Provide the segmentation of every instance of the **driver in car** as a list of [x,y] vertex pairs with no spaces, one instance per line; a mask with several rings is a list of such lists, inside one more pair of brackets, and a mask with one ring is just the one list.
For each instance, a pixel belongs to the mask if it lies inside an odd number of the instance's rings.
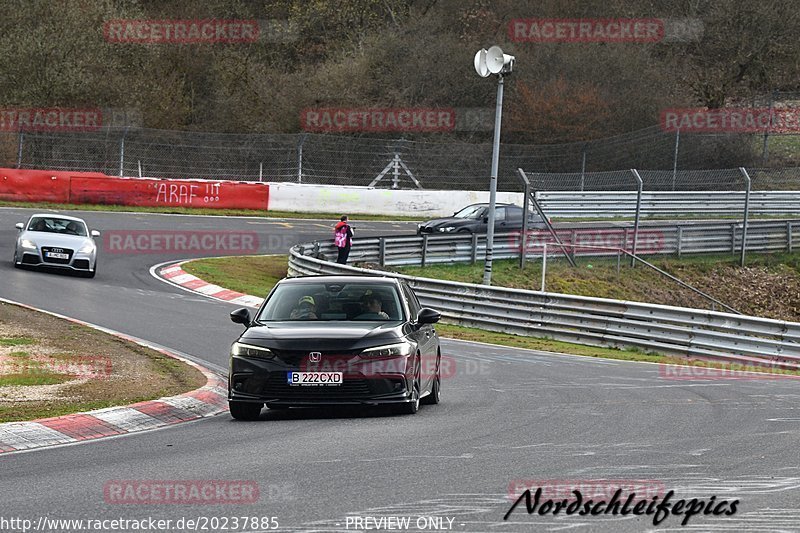
[[380,298],[374,294],[366,294],[361,300],[363,312],[354,318],[357,320],[385,320],[389,318],[388,314],[382,310],[382,303]]

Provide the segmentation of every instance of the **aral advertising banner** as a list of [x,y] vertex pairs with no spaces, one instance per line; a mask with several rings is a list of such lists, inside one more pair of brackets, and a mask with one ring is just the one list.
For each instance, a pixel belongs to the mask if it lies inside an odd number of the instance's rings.
[[302,129],[309,132],[442,132],[453,131],[456,127],[456,110],[451,108],[440,109],[426,108],[321,108],[303,110],[300,119]]

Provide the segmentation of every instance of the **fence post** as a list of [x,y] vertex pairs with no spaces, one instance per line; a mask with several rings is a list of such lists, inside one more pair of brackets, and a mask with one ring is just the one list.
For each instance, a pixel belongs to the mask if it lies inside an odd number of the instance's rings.
[[263,180],[263,160],[259,165],[259,182],[262,182]]
[[527,237],[528,231],[529,209],[529,205],[530,183],[525,182],[523,195],[523,209],[522,232],[520,242],[521,247],[520,254],[520,269],[524,270],[527,251]]
[[585,181],[586,156],[587,154],[587,144],[584,143],[582,151],[582,161],[581,172],[580,191],[582,192],[584,191]]
[[634,226],[634,231],[632,248],[631,267],[635,268],[635,258],[637,249],[639,225],[641,208],[641,203],[643,187],[643,180],[636,169],[630,169],[637,181],[637,199]]
[[545,292],[545,284],[547,264],[547,242],[543,243],[542,260],[542,267],[541,288],[541,292]]
[[474,265],[477,259],[477,245],[478,237],[477,233],[472,233],[471,244],[471,264],[473,264]]
[[732,223],[731,226],[731,253],[735,255],[736,249],[735,245],[736,243],[736,223]]
[[383,267],[385,266],[385,262],[386,246],[385,237],[379,237],[379,253],[378,257],[380,266]]
[[124,162],[125,140],[128,129],[128,127],[126,127],[123,132],[120,145],[120,149],[119,172],[119,177],[124,177]]
[[674,153],[673,170],[672,189],[673,193],[676,189],[677,167],[678,163],[678,159],[680,136],[680,131],[678,128],[676,131],[676,135]]
[[21,168],[23,151],[24,137],[24,133],[20,127],[18,138],[18,146],[17,163],[16,168]]
[[740,167],[740,171],[745,179],[746,185],[744,212],[743,223],[742,242],[741,251],[740,266],[744,267],[746,252],[746,242],[748,223],[749,202],[751,189],[751,180],[748,173],[744,167]]
[[303,149],[304,143],[308,134],[306,133],[301,134],[298,142],[297,151],[297,183],[302,183],[303,167]]
[[682,253],[682,235],[683,231],[682,226],[677,226],[677,256],[680,260]]
[[792,239],[793,235],[792,236],[793,227],[792,222],[787,222],[787,249],[788,253],[792,253],[793,243]]
[[427,246],[428,240],[428,236],[429,235],[425,234],[422,237],[422,247],[421,260],[421,264],[420,266],[424,268],[426,266]]

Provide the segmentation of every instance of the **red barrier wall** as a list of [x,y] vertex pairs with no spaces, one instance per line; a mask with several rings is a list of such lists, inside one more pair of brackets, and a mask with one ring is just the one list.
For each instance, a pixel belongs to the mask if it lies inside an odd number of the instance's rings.
[[65,203],[69,202],[69,190],[70,178],[68,173],[38,170],[24,170],[1,168],[0,173],[0,200],[11,201],[28,201]]
[[185,180],[116,178],[97,173],[78,173],[32,170],[0,169],[0,199],[16,201],[43,201],[79,204],[105,204],[156,207],[160,206],[173,207],[268,210],[269,186],[264,183],[223,182],[200,180]]

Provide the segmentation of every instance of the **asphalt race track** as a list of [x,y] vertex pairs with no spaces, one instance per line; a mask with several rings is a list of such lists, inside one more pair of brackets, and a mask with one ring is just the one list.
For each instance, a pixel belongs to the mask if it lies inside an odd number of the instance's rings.
[[[793,380],[667,380],[657,365],[600,360],[444,340],[444,355],[455,359],[455,371],[443,379],[443,402],[411,416],[389,416],[371,409],[266,411],[259,422],[243,423],[224,415],[150,432],[16,454],[0,454],[0,518],[61,519],[277,517],[280,531],[345,531],[352,517],[410,516],[413,531],[418,517],[447,517],[442,524],[454,531],[742,531],[800,531],[800,467],[797,449],[800,436],[800,383]],[[224,372],[229,346],[241,329],[226,316],[235,306],[193,295],[152,278],[147,270],[154,264],[191,255],[186,253],[114,254],[100,246],[98,276],[93,280],[53,273],[15,270],[11,264],[16,222],[26,220],[32,209],[0,209],[0,296],[121,331],[189,355],[213,369]],[[502,520],[512,503],[507,491],[514,482],[576,484],[605,478],[612,486],[633,483],[675,492],[672,499],[740,500],[734,516],[696,515],[683,527],[680,516],[669,516],[656,527],[651,516],[528,515],[522,503],[506,521]],[[84,212],[76,214],[99,230],[249,231],[259,234],[259,253],[284,253],[293,243],[329,238],[331,222]],[[257,482],[260,498],[253,504],[169,505],[108,504],[103,486],[116,480],[244,480]],[[414,232],[411,223],[357,223],[357,236]],[[259,526],[238,531],[261,531]]]

